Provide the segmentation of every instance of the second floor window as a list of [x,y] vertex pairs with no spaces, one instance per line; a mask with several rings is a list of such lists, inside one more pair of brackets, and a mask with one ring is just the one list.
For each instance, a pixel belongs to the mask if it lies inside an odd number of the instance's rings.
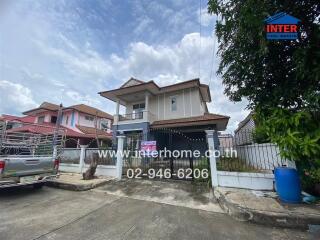
[[45,116],[39,116],[38,119],[38,123],[44,123]]
[[55,116],[51,116],[51,123],[56,123],[57,121],[57,117]]
[[93,121],[94,119],[94,117],[92,116],[86,115],[85,118],[87,121]]
[[109,126],[108,125],[108,121],[104,120],[101,120],[100,127],[102,130],[108,130]]
[[176,111],[177,109],[177,98],[175,97],[171,97],[171,111]]
[[144,110],[145,108],[145,103],[141,103],[139,104],[134,104],[133,106],[133,110],[136,112],[140,112]]
[[66,119],[65,124],[68,125],[69,120],[69,116],[67,116]]

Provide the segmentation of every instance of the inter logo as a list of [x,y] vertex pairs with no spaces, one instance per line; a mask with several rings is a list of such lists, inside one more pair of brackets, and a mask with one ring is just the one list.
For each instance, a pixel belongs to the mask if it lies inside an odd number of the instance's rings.
[[265,19],[265,24],[266,38],[269,40],[294,40],[298,38],[299,36],[299,23],[302,22],[298,19],[283,12],[281,12],[277,14],[272,16]]

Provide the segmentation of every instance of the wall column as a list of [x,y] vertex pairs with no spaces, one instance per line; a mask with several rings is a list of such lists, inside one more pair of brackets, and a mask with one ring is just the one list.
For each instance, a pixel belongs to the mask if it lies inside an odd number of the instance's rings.
[[151,95],[147,92],[145,95],[145,110],[148,111],[149,111],[149,95]]
[[149,92],[146,92],[145,95],[145,110],[143,112],[143,117],[144,121],[149,122],[150,122],[149,115],[149,94],[150,96]]
[[80,174],[81,173],[83,172],[83,168],[85,164],[85,151],[87,147],[87,145],[80,145],[81,150],[80,151],[79,169]]
[[116,103],[116,115],[119,115],[120,104],[120,100],[118,99]]
[[215,130],[208,130],[204,131],[206,132],[208,144],[209,156],[210,162],[211,180],[213,188],[218,186],[218,178],[216,162],[215,151],[215,144],[214,140]]
[[124,148],[124,144],[125,136],[123,135],[119,135],[121,136],[117,136],[117,158],[116,167],[117,173],[116,173],[118,181],[119,180],[121,180],[122,176],[123,158],[124,151],[123,153]]

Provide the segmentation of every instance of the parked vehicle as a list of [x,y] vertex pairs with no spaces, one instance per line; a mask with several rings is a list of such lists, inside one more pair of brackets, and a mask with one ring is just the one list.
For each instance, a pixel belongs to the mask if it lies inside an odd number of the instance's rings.
[[21,186],[32,185],[36,188],[40,188],[48,179],[57,177],[59,165],[58,154],[61,150],[63,141],[65,135],[63,130],[57,125],[52,124],[48,125],[42,125],[16,122],[13,124],[9,122],[0,121],[0,189],[5,188]]

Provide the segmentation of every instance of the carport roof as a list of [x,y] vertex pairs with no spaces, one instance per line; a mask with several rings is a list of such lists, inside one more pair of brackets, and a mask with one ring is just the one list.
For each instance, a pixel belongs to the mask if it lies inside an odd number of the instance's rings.
[[224,131],[225,130],[228,123],[230,117],[218,114],[209,113],[205,113],[204,115],[192,117],[175,119],[163,120],[156,121],[151,124],[151,128],[155,129],[162,128],[180,127],[193,126],[212,125],[216,125],[216,130],[220,131]]

